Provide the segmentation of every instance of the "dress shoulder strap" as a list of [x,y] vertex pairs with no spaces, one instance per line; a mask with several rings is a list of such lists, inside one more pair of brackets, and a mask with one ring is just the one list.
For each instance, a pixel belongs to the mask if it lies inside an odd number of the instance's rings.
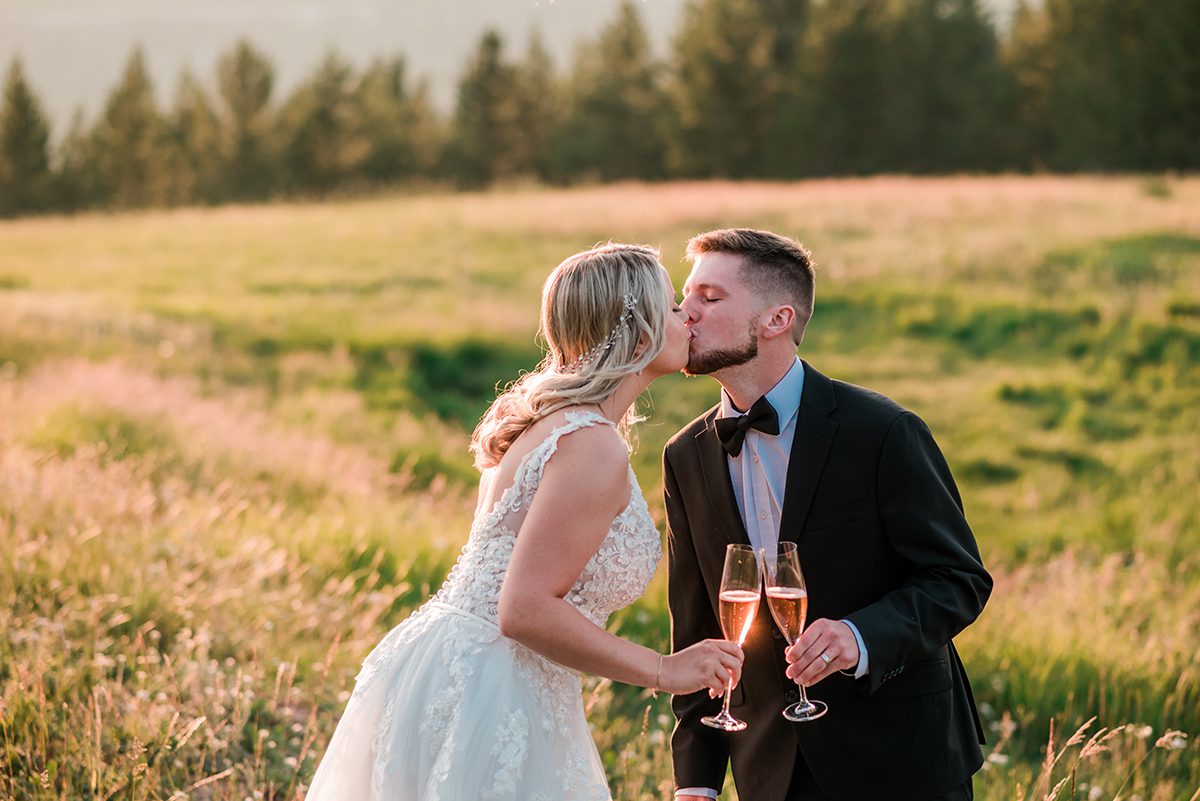
[[590,410],[571,410],[564,415],[564,422],[554,427],[551,431],[525,458],[525,463],[518,468],[516,481],[529,481],[528,477],[537,477],[532,483],[533,488],[539,483],[546,464],[557,450],[558,444],[562,437],[575,431],[595,425],[604,425],[613,426],[612,422],[598,412]]
[[564,416],[564,422],[554,427],[549,434],[523,456],[515,471],[512,482],[495,502],[488,514],[481,519],[487,521],[496,521],[518,513],[527,508],[540,484],[545,466],[556,451],[559,441],[563,436],[583,428],[601,424],[614,425],[606,418],[597,412],[589,410],[570,410]]

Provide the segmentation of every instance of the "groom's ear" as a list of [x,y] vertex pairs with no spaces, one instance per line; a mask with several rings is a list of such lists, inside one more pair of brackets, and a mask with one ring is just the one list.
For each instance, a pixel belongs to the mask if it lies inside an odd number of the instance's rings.
[[783,335],[791,336],[792,328],[796,318],[795,308],[789,304],[765,308],[760,317],[760,335],[765,338],[770,339]]

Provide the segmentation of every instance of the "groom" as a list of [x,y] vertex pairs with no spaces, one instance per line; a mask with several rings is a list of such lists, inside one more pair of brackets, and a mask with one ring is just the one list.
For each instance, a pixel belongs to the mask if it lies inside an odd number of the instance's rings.
[[[949,469],[924,422],[881,394],[831,379],[795,356],[813,309],[814,277],[809,253],[793,239],[763,231],[725,228],[695,236],[686,253],[693,264],[682,302],[693,336],[687,373],[712,375],[723,386],[719,403],[672,438],[663,457],[669,545],[669,596],[674,651],[722,633],[716,612],[726,544],[746,542],[773,552],[779,541],[796,541],[809,592],[808,629],[789,650],[763,602],[744,648],[744,674],[731,699],[731,713],[750,724],[744,732],[730,734],[703,726],[699,718],[715,713],[720,702],[701,692],[672,699],[677,722],[672,741],[677,799],[717,798],[729,761],[741,801],[963,801],[972,798],[971,775],[981,766],[983,734],[967,677],[951,639],[978,617],[992,589]],[[814,722],[790,723],[779,713],[797,699],[797,681],[828,706],[828,714]]]

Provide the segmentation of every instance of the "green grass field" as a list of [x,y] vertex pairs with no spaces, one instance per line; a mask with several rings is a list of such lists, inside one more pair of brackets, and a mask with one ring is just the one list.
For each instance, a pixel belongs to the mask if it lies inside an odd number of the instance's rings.
[[[981,619],[958,639],[990,732],[988,763],[975,782],[978,799],[1200,799],[1200,344],[1200,178],[999,178],[833,180],[792,184],[679,184],[390,197],[358,201],[0,222],[0,584],[0,799],[299,799],[370,647],[437,587],[465,538],[474,501],[467,437],[497,387],[540,359],[534,336],[541,280],[564,255],[608,239],[659,244],[678,287],[687,271],[681,252],[688,236],[711,227],[749,224],[795,235],[811,247],[819,266],[817,309],[801,354],[825,372],[887,393],[928,420],[956,475],[996,590]],[[669,704],[638,689],[589,680],[586,703],[616,799],[669,798]],[[664,440],[717,397],[711,380],[670,377],[653,386],[634,462],[657,519],[662,520],[658,460]],[[610,621],[618,632],[661,649],[668,638],[663,569],[645,598]]]

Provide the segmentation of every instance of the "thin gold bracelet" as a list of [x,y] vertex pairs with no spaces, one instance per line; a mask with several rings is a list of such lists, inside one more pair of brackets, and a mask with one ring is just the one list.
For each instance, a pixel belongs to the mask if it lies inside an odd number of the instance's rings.
[[663,663],[664,655],[660,653],[657,673],[652,690],[656,694],[660,690],[660,686]]

